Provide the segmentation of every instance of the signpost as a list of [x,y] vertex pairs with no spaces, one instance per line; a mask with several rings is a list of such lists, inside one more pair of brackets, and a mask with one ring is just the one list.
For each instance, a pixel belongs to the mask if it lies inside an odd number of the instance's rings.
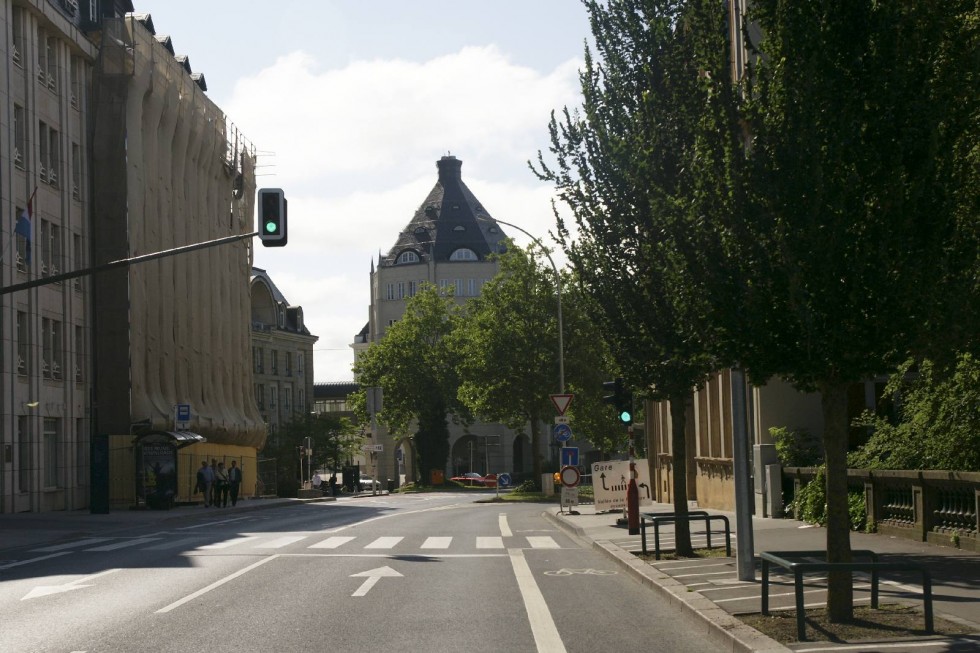
[[[595,512],[626,509],[627,495],[630,478],[630,461],[621,461],[606,461],[593,463],[592,472]],[[652,503],[652,494],[649,473],[649,468],[646,459],[639,459],[634,461],[637,475],[636,481],[639,497],[639,505]]]
[[191,408],[190,404],[175,404],[175,430],[183,430],[188,428],[191,417]]

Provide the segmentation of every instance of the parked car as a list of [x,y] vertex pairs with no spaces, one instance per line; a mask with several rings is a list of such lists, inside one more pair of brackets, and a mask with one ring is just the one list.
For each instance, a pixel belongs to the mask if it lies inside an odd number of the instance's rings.
[[490,474],[483,476],[475,472],[469,472],[461,475],[450,478],[450,481],[456,482],[471,487],[496,487],[496,474]]
[[362,473],[359,479],[359,491],[364,492],[372,492],[372,486],[374,490],[380,492],[381,490],[381,483],[378,481],[367,475]]

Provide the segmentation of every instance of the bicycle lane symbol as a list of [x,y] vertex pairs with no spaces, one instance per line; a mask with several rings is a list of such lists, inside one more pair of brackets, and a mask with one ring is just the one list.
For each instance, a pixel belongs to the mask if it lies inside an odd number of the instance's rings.
[[554,576],[590,575],[615,575],[619,572],[609,570],[587,569],[574,569],[562,568],[562,569],[551,571],[545,571],[543,575]]

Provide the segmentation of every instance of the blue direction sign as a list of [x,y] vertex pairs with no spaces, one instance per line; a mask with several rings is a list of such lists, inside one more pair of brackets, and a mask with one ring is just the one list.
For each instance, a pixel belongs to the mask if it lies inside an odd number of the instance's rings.
[[176,404],[176,421],[185,423],[190,421],[191,417],[191,408],[190,404]]
[[568,466],[577,467],[579,463],[579,447],[562,447],[560,450],[560,462],[561,466]]
[[571,427],[567,424],[556,424],[554,427],[554,437],[559,442],[566,442],[572,438],[572,432]]
[[497,479],[498,485],[501,487],[507,487],[511,485],[512,481],[511,476],[507,473],[498,474]]

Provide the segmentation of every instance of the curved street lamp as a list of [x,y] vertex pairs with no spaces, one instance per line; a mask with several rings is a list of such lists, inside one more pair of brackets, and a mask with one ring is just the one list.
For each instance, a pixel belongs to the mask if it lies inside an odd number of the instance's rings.
[[561,394],[565,394],[563,351],[563,329],[561,295],[561,281],[559,271],[547,248],[546,249],[539,239],[521,227],[500,219],[481,216],[474,216],[479,220],[499,223],[512,228],[516,229],[532,239],[535,244],[543,251],[550,263],[555,274],[556,284],[557,308],[558,338],[559,378],[559,390]]

